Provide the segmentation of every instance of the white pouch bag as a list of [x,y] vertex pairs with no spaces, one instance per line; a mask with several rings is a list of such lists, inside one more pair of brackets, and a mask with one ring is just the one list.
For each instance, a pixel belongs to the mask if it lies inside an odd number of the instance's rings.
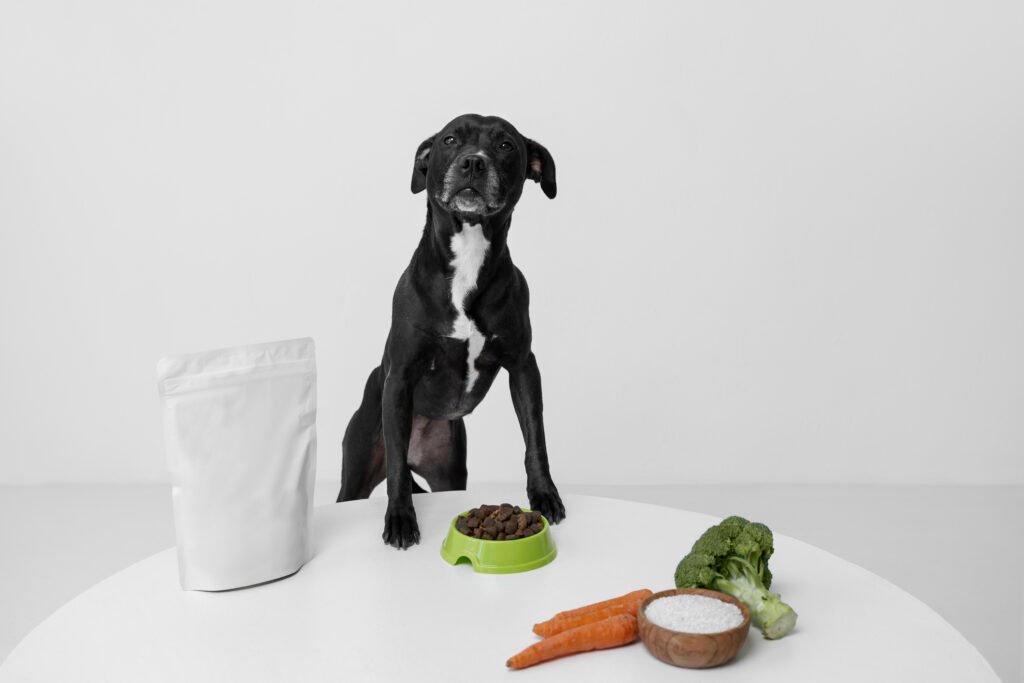
[[185,590],[226,590],[265,582],[297,572],[311,557],[310,533],[316,453],[316,381],[314,341],[308,338],[230,348],[161,359],[156,367],[163,412],[165,449],[171,474],[180,581]]

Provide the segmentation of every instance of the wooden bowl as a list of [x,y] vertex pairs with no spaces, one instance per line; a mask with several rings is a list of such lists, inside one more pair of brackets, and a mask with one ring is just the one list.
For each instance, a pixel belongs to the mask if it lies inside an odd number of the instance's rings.
[[[725,593],[697,588],[667,590],[656,593],[644,600],[639,607],[637,616],[640,636],[650,653],[662,661],[677,666],[689,668],[707,668],[721,665],[734,658],[746,640],[750,624],[749,610],[741,601]],[[671,630],[657,625],[647,619],[645,612],[650,603],[660,598],[685,594],[699,595],[716,599],[736,605],[741,611],[744,620],[740,625],[729,630],[715,633],[688,633]]]

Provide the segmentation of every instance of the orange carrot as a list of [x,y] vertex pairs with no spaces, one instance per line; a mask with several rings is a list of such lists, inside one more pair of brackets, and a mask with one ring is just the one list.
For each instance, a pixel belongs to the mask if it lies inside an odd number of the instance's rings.
[[554,618],[548,621],[534,626],[533,632],[544,638],[548,638],[564,631],[584,625],[597,622],[617,615],[626,614],[636,617],[638,607],[644,598],[638,597],[635,601],[618,603],[610,607],[572,614],[562,617]]
[[543,637],[549,637],[570,628],[600,620],[618,614],[636,614],[636,609],[643,600],[652,595],[652,591],[645,589],[641,589],[622,596],[559,613],[547,621],[534,625],[533,632]]
[[638,636],[638,627],[636,617],[628,614],[620,614],[601,621],[587,624],[561,632],[549,638],[537,642],[507,660],[506,666],[513,669],[521,669],[569,654],[616,647],[634,642]]

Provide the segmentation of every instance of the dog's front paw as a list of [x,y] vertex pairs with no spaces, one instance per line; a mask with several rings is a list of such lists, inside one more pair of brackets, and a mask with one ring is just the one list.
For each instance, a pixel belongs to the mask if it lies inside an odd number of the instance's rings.
[[552,524],[557,524],[565,518],[565,508],[553,482],[549,482],[544,486],[528,486],[527,491],[529,501],[532,510],[539,512]]
[[385,517],[385,525],[382,537],[385,543],[399,549],[404,550],[411,546],[420,543],[420,534],[415,512],[410,500],[408,504],[389,505]]

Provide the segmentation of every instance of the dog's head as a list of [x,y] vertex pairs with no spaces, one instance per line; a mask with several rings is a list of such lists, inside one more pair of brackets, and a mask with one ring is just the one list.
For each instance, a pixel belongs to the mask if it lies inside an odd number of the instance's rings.
[[440,208],[468,220],[490,216],[511,209],[519,199],[525,180],[529,179],[540,183],[543,191],[550,199],[556,196],[555,166],[550,153],[541,145],[523,136],[509,122],[497,117],[466,114],[451,121],[435,135],[424,141],[416,151],[411,187],[413,193],[428,190],[428,198]]

